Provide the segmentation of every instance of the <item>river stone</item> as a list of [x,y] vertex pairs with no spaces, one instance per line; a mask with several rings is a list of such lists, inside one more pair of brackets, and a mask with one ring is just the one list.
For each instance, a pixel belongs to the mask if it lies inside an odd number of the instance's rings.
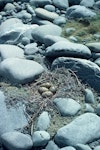
[[55,141],[49,141],[46,147],[46,150],[59,150],[60,148],[53,142]]
[[88,0],[90,1],[84,0],[82,0],[80,3],[80,5],[87,7],[93,7],[95,3],[95,1],[93,0]]
[[11,3],[15,1],[13,0],[0,0],[0,9],[1,11],[3,7],[8,3]]
[[53,101],[57,108],[63,117],[64,116],[73,116],[78,113],[81,108],[80,104],[78,103],[74,100],[70,98],[55,98],[57,99],[53,99],[55,100]]
[[100,116],[100,102],[97,106],[96,111],[97,115]]
[[85,111],[85,112],[89,112],[94,113],[94,109],[90,104],[86,103],[85,104],[85,109],[84,107]]
[[51,12],[42,8],[36,8],[35,10],[36,16],[42,19],[43,19],[47,20],[52,21],[58,17],[60,16],[56,13],[55,12]]
[[[94,5],[95,8],[100,9],[100,1],[97,1]],[[100,37],[99,36],[99,38],[100,38]]]
[[44,70],[44,68],[38,63],[34,61],[22,59],[16,58],[8,58],[1,62],[0,67],[0,73],[3,77],[7,78],[6,77],[12,82],[18,83],[22,84],[30,82],[36,79]]
[[45,47],[46,47],[50,46],[59,41],[68,41],[66,38],[58,36],[48,35],[46,37],[45,35],[44,41]]
[[0,44],[0,50],[1,60],[3,60],[9,58],[15,57],[20,58],[24,58],[24,51],[20,48],[18,46],[6,44]]
[[69,6],[68,0],[53,0],[53,4],[58,8],[64,10],[66,10]]
[[50,0],[30,0],[30,5],[33,6],[40,7],[38,6],[43,7],[44,7],[44,6],[52,3],[52,1]]
[[48,132],[44,131],[35,131],[32,136],[33,144],[34,147],[43,146],[45,146],[48,142],[50,140],[50,136]]
[[88,103],[93,103],[91,104],[95,103],[94,95],[92,91],[89,89],[85,89],[84,93],[85,91],[84,96],[85,94],[85,102]]
[[55,6],[51,5],[45,5],[44,9],[45,9],[51,12],[55,12],[56,8],[55,10]]
[[32,55],[39,51],[38,46],[37,48],[37,43],[29,43],[31,44],[27,44],[25,47],[25,49],[24,54],[27,55]]
[[11,11],[15,10],[15,6],[11,3],[7,3],[4,8],[4,11]]
[[100,67],[100,57],[98,58],[93,62],[96,64]]
[[32,18],[32,15],[25,10],[23,10],[19,12],[16,14],[16,17],[22,20],[29,20],[29,22]]
[[77,149],[75,150],[93,150],[87,145],[81,144],[77,144],[75,148]]
[[48,112],[45,111],[41,113],[38,119],[36,127],[37,130],[47,130],[50,125],[50,114],[49,116]]
[[16,18],[11,18],[9,19],[8,19],[1,24],[0,27],[0,44],[5,44],[3,43],[7,44],[5,43],[10,44],[18,44],[23,36],[25,36],[25,34],[31,38],[31,30],[32,30],[38,26],[39,25],[29,25],[23,24],[21,20]]
[[67,18],[74,18],[72,19],[79,18],[91,18],[95,16],[97,14],[93,12],[89,9],[84,6],[75,5],[73,6],[72,6],[67,9],[67,13],[65,14],[69,17]]
[[90,58],[91,54],[91,52],[88,48],[88,47],[85,46],[85,45],[73,43],[71,42],[60,41],[56,43],[51,46],[46,48],[46,55],[45,53],[46,57],[52,57],[56,58],[57,57],[65,56],[69,57],[67,56],[73,57],[88,58]]
[[66,146],[66,147],[59,149],[62,150],[76,150],[74,147],[70,146]]
[[82,115],[81,115],[75,119],[70,123],[67,125],[63,127],[58,130],[56,135],[55,136],[55,142],[60,146],[76,146],[78,144],[88,144],[86,143],[91,142],[95,140],[95,139],[99,139],[100,137],[100,117],[99,117],[96,115],[92,113],[86,113]]
[[100,146],[97,146],[93,149],[96,150],[100,150]]
[[87,43],[86,45],[91,51],[92,52],[100,53],[100,42],[96,42],[94,43]]
[[56,68],[60,68],[63,67],[73,70],[71,71],[75,71],[76,74],[82,81],[83,82],[87,84],[87,83],[97,91],[100,92],[100,70],[99,66],[92,62],[88,60],[84,59],[75,58],[65,57],[60,57],[56,59],[55,59],[52,64],[51,68],[52,70]]
[[1,139],[4,146],[9,150],[30,150],[32,148],[33,144],[31,137],[28,135],[26,135],[17,131],[12,131],[14,132],[9,132],[2,134]]
[[53,23],[47,20],[44,20],[36,16],[33,16],[32,18],[32,22],[33,24],[44,25],[49,25],[53,24]]
[[55,24],[60,26],[66,23],[66,18],[61,16],[60,16],[56,18],[55,18],[53,22]]
[[51,24],[49,25],[43,25],[36,28],[32,31],[32,35],[33,39],[34,39],[41,43],[44,43],[44,39],[46,35],[50,35],[59,36],[61,35],[62,30],[59,26]]

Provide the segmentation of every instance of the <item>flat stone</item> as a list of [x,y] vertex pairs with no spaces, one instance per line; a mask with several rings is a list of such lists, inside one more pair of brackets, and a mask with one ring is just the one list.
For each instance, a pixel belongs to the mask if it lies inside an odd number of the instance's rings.
[[50,136],[48,132],[44,131],[35,131],[32,136],[33,146],[36,147],[41,146],[45,146],[49,141],[50,140]]
[[2,134],[1,139],[4,146],[9,150],[30,150],[32,148],[33,144],[33,143],[30,136],[28,135],[26,135],[22,133],[15,131],[11,132],[9,132]]
[[63,117],[64,116],[73,116],[78,113],[81,108],[80,104],[78,103],[74,100],[70,98],[55,98],[57,99],[53,99],[55,100],[53,101],[57,108]]
[[0,67],[0,73],[3,77],[8,78],[11,82],[18,83],[22,84],[30,82],[36,79],[44,70],[44,68],[38,63],[34,61],[22,59],[16,58],[8,58],[1,62]]
[[75,71],[76,74],[82,81],[83,82],[87,84],[87,83],[93,88],[97,91],[100,92],[100,70],[99,66],[94,63],[90,61],[85,59],[81,59],[68,57],[60,57],[56,59],[55,59],[52,64],[51,68],[52,70],[56,68],[60,68],[63,67],[73,70],[71,71]]
[[60,16],[56,13],[54,12],[51,12],[42,8],[36,8],[35,10],[36,16],[46,20],[52,21],[56,18]]
[[99,117],[96,115],[92,113],[86,113],[82,115],[81,115],[75,119],[70,123],[67,125],[63,127],[58,130],[56,135],[55,136],[55,142],[60,146],[76,146],[78,144],[88,144],[86,143],[91,142],[95,140],[95,139],[99,139],[100,137],[100,117]]
[[84,6],[76,5],[72,6],[67,9],[67,14],[68,18],[74,18],[72,19],[79,18],[91,18],[95,16],[97,14],[93,12],[89,9]]
[[50,35],[59,36],[61,35],[62,30],[59,26],[51,24],[49,25],[43,25],[36,28],[32,31],[32,35],[33,39],[34,39],[41,43],[44,43],[44,39],[46,35]]
[[58,42],[57,42],[51,46],[46,48],[46,54],[45,52],[46,57],[53,57],[51,58],[55,57],[53,58],[64,56],[70,57],[68,56],[73,57],[86,58],[90,58],[91,54],[91,52],[85,45],[73,43],[72,42],[60,41]]
[[3,60],[9,58],[15,57],[20,58],[24,58],[24,53],[23,49],[19,48],[18,46],[6,44],[0,44],[0,50],[1,60]]

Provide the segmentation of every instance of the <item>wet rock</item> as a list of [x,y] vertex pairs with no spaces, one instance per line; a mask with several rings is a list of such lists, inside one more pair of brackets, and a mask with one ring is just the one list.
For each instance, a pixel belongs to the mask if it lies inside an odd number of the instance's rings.
[[41,146],[45,146],[49,141],[50,140],[50,136],[48,132],[44,131],[35,131],[32,136],[33,146],[36,147]]
[[95,16],[97,14],[93,12],[89,9],[84,6],[75,5],[70,7],[67,9],[67,14],[68,18],[74,18],[72,19],[77,18],[91,18]]
[[6,44],[0,44],[0,48],[1,60],[3,60],[9,58],[15,57],[20,58],[24,58],[24,53],[23,49],[19,48],[18,46]]
[[1,62],[0,67],[0,73],[3,77],[8,78],[11,82],[18,83],[22,84],[30,82],[37,78],[44,70],[44,69],[41,65],[34,61],[22,59],[16,58],[8,58]]
[[4,146],[9,150],[30,150],[32,148],[33,144],[30,136],[28,135],[26,135],[22,133],[15,131],[11,132],[9,132],[2,134],[1,139]]
[[56,106],[63,117],[64,116],[73,116],[78,113],[81,108],[80,104],[78,103],[74,100],[70,98],[55,98],[57,99],[53,99],[55,100],[53,101]]
[[88,58],[91,56],[91,53],[89,49],[85,45],[72,43],[73,42],[58,41],[60,42],[56,42],[56,43],[49,47],[47,47],[46,52],[46,57],[53,57],[51,58],[55,57],[54,58],[63,56],[67,56],[68,58],[68,56],[73,57]]
[[34,39],[41,43],[44,43],[44,39],[46,35],[50,35],[59,36],[61,35],[62,30],[59,26],[51,24],[52,25],[43,25],[36,28],[32,31],[32,35],[33,39]]
[[[86,143],[91,142],[95,140],[95,139],[99,139],[100,137],[100,125],[99,127],[100,121],[100,117],[99,117],[96,115],[91,113],[87,113],[85,114],[84,114],[78,117],[70,123],[67,125],[63,127],[58,130],[56,135],[55,136],[55,142],[60,146],[76,146],[78,144],[88,144]],[[72,137],[76,136],[75,137],[75,138]]]
[[53,61],[51,69],[53,70],[54,69],[58,67],[59,68],[63,67],[71,69],[73,71],[75,71],[76,75],[85,83],[87,83],[97,91],[100,92],[100,68],[94,63],[88,60],[84,59],[73,58],[67,57],[60,57],[58,58]]

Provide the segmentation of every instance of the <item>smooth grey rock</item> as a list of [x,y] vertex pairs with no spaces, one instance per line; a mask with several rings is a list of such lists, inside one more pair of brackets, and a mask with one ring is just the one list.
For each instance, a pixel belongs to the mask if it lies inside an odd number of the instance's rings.
[[15,6],[11,3],[7,3],[4,8],[4,11],[11,11],[15,10]]
[[84,92],[85,98],[85,102],[88,103],[95,103],[94,95],[92,91],[89,89],[85,89],[85,94]]
[[32,15],[25,10],[23,10],[19,12],[16,14],[17,19],[18,18],[24,20],[29,20],[29,22],[32,18]]
[[78,103],[74,100],[70,98],[55,98],[57,99],[53,99],[55,100],[53,101],[57,108],[63,117],[64,116],[73,116],[78,113],[81,108],[80,104]]
[[65,38],[59,36],[47,35],[46,37],[45,35],[44,41],[45,47],[46,47],[50,46],[59,41],[67,41],[65,42],[69,41]]
[[21,41],[21,42],[24,46],[30,43],[30,39],[27,37],[23,37]]
[[51,4],[53,2],[50,0],[30,0],[30,5],[33,6],[39,7],[43,7],[48,4]]
[[91,142],[95,140],[95,139],[99,139],[100,137],[100,117],[99,117],[96,115],[92,113],[86,113],[82,115],[81,115],[75,119],[70,123],[67,125],[63,127],[58,130],[56,135],[55,136],[55,142],[60,146],[76,146],[78,144],[88,144],[86,143]]
[[36,28],[32,31],[32,35],[33,39],[34,39],[40,42],[40,43],[44,43],[44,39],[46,35],[50,35],[59,36],[61,35],[62,30],[59,26],[51,24],[49,25],[43,25]]
[[86,45],[91,51],[92,52],[100,53],[100,43],[98,42],[94,42],[96,43],[87,43]]
[[44,9],[45,9],[51,12],[55,12],[56,9],[55,6],[51,5],[45,5]]
[[27,45],[26,44],[24,54],[27,55],[32,55],[39,51],[38,46],[37,48],[37,43],[31,43]]
[[52,70],[56,68],[60,68],[63,67],[73,70],[71,71],[75,71],[76,75],[81,79],[81,81],[87,84],[87,83],[93,88],[97,91],[100,92],[100,70],[99,66],[92,62],[88,60],[84,59],[73,58],[67,57],[60,57],[56,59],[55,59],[52,64],[51,68]]
[[[96,59],[100,58],[100,53],[97,53],[93,52],[92,55],[93,60],[97,60]],[[96,63],[95,61],[93,62]]]
[[24,58],[24,53],[23,49],[19,48],[18,46],[6,44],[0,44],[0,50],[1,60],[3,60],[9,58],[15,57],[20,58]]
[[55,57],[53,58],[58,57],[65,56],[70,57],[68,56],[73,57],[88,58],[90,58],[91,54],[91,51],[87,48],[89,47],[84,46],[86,45],[71,43],[73,42],[71,42],[60,41],[56,43],[49,47],[47,47],[46,52],[46,57],[53,57],[51,58]]
[[59,149],[62,150],[76,150],[74,147],[70,146],[66,146],[66,147]]
[[0,9],[1,11],[3,7],[4,9],[4,7],[7,3],[11,3],[15,1],[13,0],[0,0]]
[[97,115],[100,116],[100,104],[98,104],[96,110]]
[[9,132],[2,134],[1,139],[4,146],[9,150],[30,150],[31,149],[33,145],[31,137],[28,135],[26,135],[17,131],[12,131],[14,132]]
[[100,67],[100,57],[98,58],[93,62],[96,64]]
[[[3,93],[3,92],[0,91],[0,120],[1,118],[0,125],[0,138],[2,134],[8,131],[12,131],[13,129],[11,125],[10,120],[8,116],[8,114],[5,101],[5,97]],[[1,143],[1,138],[0,141]]]
[[49,141],[46,147],[46,150],[59,150],[59,148],[53,141]]
[[93,149],[96,150],[100,150],[100,146],[97,146]]
[[1,62],[0,67],[0,73],[3,77],[7,78],[12,82],[18,83],[22,84],[30,82],[36,79],[44,70],[44,68],[38,63],[34,61],[22,59],[16,58],[8,58]]
[[35,14],[35,12],[31,5],[27,4],[26,6],[27,10],[27,12],[33,15]]
[[32,18],[32,22],[33,24],[44,25],[49,25],[53,24],[53,23],[47,20],[44,20],[36,16],[33,16]]
[[22,37],[26,35],[27,37],[31,38],[31,31],[39,25],[29,25],[23,24],[21,20],[16,18],[10,18],[12,19],[8,19],[1,24],[0,27],[0,44],[5,44],[3,43],[12,44],[17,44],[21,41]]
[[95,1],[93,0],[86,1],[88,0],[82,0],[80,3],[80,5],[87,7],[93,7],[93,6],[95,3]]
[[94,113],[94,109],[90,104],[86,103],[85,104],[85,112],[89,112]]
[[66,23],[66,21],[65,17],[60,16],[56,18],[55,18],[53,22],[55,24],[60,26]]
[[50,115],[47,113],[49,112],[43,111],[40,115],[38,119],[38,121],[36,127],[37,130],[47,130],[50,125]]
[[73,36],[71,36],[70,35],[69,40],[73,42],[78,42],[77,38]]
[[89,9],[84,6],[75,5],[73,6],[72,6],[67,9],[67,13],[66,14],[68,18],[74,18],[72,19],[79,18],[91,18],[95,16],[97,14],[93,12]]
[[36,16],[42,19],[43,19],[47,20],[52,21],[58,17],[60,16],[56,13],[55,12],[51,12],[42,8],[36,8],[35,10]]
[[45,146],[49,141],[50,140],[50,136],[48,132],[44,131],[35,131],[32,136],[33,146],[36,147],[41,146]]
[[53,4],[60,9],[65,10],[66,10],[69,6],[68,0],[53,0]]
[[77,144],[75,148],[77,149],[75,150],[93,150],[87,145],[81,144]]

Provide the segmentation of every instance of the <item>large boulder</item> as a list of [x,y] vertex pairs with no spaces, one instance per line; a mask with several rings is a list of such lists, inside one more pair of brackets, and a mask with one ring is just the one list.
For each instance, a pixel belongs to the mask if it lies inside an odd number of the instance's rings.
[[67,13],[66,13],[68,18],[75,18],[73,19],[78,18],[91,18],[95,16],[97,14],[93,12],[89,9],[84,6],[75,5],[73,6],[72,6],[67,9]]
[[95,140],[95,139],[99,139],[100,137],[100,117],[99,117],[96,115],[92,113],[88,113],[84,114],[78,117],[70,123],[67,125],[63,127],[58,130],[56,135],[55,136],[55,141],[58,145],[62,147],[63,146],[76,146],[78,144],[86,144]]
[[65,41],[60,41],[58,42],[57,42],[51,46],[49,47],[47,47],[46,52],[46,57],[50,57],[54,58],[63,56],[66,57],[64,56],[70,57],[68,56],[73,57],[86,58],[90,58],[91,54],[91,52],[88,47],[84,46],[86,45],[78,44],[74,43]]
[[29,25],[23,24],[21,20],[16,18],[11,18],[9,19],[8,19],[0,25],[0,44],[5,44],[3,43],[12,44],[18,44],[24,35],[27,35],[30,39],[31,37],[31,31],[39,25]]
[[53,0],[53,4],[60,9],[65,10],[66,10],[69,6],[68,0]]
[[74,71],[75,71],[76,75],[85,83],[87,84],[87,83],[92,87],[99,92],[100,92],[100,70],[99,66],[92,62],[88,60],[84,59],[73,58],[67,57],[60,57],[56,59],[55,59],[52,64],[52,67],[50,68],[54,69],[58,67],[58,68],[61,67],[65,67]]
[[47,20],[52,21],[58,17],[60,16],[56,13],[54,12],[51,12],[42,8],[36,8],[35,11],[37,17]]
[[56,25],[51,24],[49,25],[43,25],[36,28],[32,31],[32,35],[33,39],[34,39],[41,43],[44,43],[44,39],[46,35],[51,35],[60,36],[62,31],[61,27],[60,27]]
[[14,132],[8,132],[3,134],[1,137],[2,142],[5,147],[9,150],[30,150],[32,148],[33,144],[31,137],[28,135],[26,135],[17,131],[12,131]]
[[44,68],[38,63],[34,61],[28,60],[17,58],[8,58],[1,62],[0,67],[0,73],[3,77],[7,77],[11,82],[21,83],[19,84],[23,83],[22,84],[30,82],[36,79],[44,70]]
[[20,58],[24,58],[24,53],[23,49],[19,48],[18,46],[6,44],[0,44],[0,54],[1,60],[3,60],[9,58],[15,57]]

